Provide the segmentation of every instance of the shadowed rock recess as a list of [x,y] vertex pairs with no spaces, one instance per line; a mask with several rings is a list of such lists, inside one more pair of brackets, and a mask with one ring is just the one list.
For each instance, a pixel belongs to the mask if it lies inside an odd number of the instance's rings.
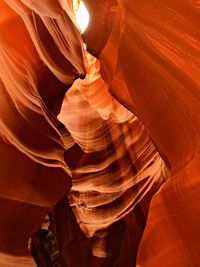
[[84,32],[79,20],[85,16],[77,12],[81,2],[69,0],[0,0],[0,212],[0,267],[177,267],[200,266],[200,251],[199,247],[200,233],[200,82],[200,4],[198,0],[95,0],[85,0],[84,4],[90,15],[88,25]]

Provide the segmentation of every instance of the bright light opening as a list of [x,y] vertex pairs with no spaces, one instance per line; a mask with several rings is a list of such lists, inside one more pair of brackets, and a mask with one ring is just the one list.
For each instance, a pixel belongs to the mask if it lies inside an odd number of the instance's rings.
[[76,16],[76,20],[79,26],[82,33],[85,31],[89,23],[90,17],[90,16],[86,7],[83,2],[84,1],[80,1],[80,4],[78,8],[77,12],[75,16]]

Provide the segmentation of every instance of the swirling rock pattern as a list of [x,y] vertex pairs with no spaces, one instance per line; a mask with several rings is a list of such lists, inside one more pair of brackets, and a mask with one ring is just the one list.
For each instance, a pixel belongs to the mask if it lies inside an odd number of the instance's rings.
[[[108,42],[100,51],[96,40],[88,40],[88,48],[92,44],[92,49],[97,51],[101,62],[101,75],[109,85],[111,94],[122,104],[138,116],[143,123],[160,154],[170,171],[171,177],[168,181],[155,196],[152,201],[145,231],[140,246],[138,254],[138,266],[199,266],[199,260],[197,240],[199,235],[198,225],[199,217],[199,209],[196,205],[199,201],[199,170],[200,100],[200,85],[199,76],[200,54],[199,43],[200,39],[199,30],[199,1],[172,1],[168,0],[160,1],[117,1],[117,11],[115,21],[111,30]],[[98,17],[104,20],[104,10],[100,11],[100,3],[98,9]],[[88,6],[95,7],[91,0],[86,0]],[[88,30],[93,31],[98,25],[93,25]],[[113,1],[107,1],[112,7]]]
[[[1,12],[0,25],[0,155],[0,208],[1,212],[0,231],[0,267],[36,266],[28,250],[28,239],[41,223],[47,212],[51,212],[51,228],[58,245],[63,266],[77,267],[94,266],[110,267],[133,266],[198,266],[200,261],[199,256],[199,198],[200,82],[199,78],[200,56],[199,40],[200,38],[199,1],[159,0],[138,1],[126,0],[84,0],[91,14],[90,24],[82,38],[74,18],[72,1],[56,0],[1,0],[0,5]],[[99,58],[100,62],[90,57],[88,62],[83,46],[83,39],[91,54]],[[169,178],[152,199],[146,224],[149,203],[153,194],[165,178]],[[88,72],[84,81],[79,80],[72,84],[76,79],[84,77]],[[140,243],[143,229],[144,234]]]
[[[35,5],[33,1],[14,1],[0,1],[1,16],[0,23],[0,91],[1,96],[0,113],[0,149],[1,153],[0,164],[0,208],[1,212],[0,229],[0,266],[36,266],[28,250],[28,241],[31,235],[37,228],[46,214],[68,190],[71,186],[71,172],[64,159],[64,155],[66,147],[66,141],[62,137],[67,131],[56,118],[62,103],[63,96],[73,81],[85,73],[82,54],[82,46],[80,34],[71,17],[72,11],[67,14],[58,2],[52,1],[41,2]],[[74,144],[72,139],[67,139],[69,147]]]
[[[144,127],[139,121],[136,116],[121,105],[109,94],[107,85],[102,79],[98,72],[99,66],[99,62],[88,55],[88,65],[90,65],[90,69],[84,81],[78,80],[67,93],[65,97],[59,118],[64,124],[69,131],[76,142],[82,149],[82,154],[71,167],[72,171],[72,188],[69,194],[69,200],[80,226],[88,238],[95,239],[95,245],[93,249],[93,255],[100,257],[107,257],[105,240],[107,228],[115,222],[120,220],[126,216],[143,198],[155,183],[161,183],[167,175],[166,167],[152,143]],[[72,149],[69,154],[69,162],[72,154]],[[69,109],[74,111],[69,113]]]

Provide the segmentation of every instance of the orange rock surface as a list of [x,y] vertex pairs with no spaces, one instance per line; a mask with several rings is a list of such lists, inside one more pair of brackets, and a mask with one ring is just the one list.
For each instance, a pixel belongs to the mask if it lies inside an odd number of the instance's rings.
[[[78,267],[108,267],[158,266],[169,267],[199,266],[200,258],[198,241],[200,236],[199,223],[199,195],[200,161],[199,155],[200,133],[200,50],[199,46],[200,36],[200,1],[178,0],[146,0],[142,1],[120,0],[84,0],[90,14],[89,26],[82,36],[75,20],[72,0],[0,0],[0,23],[0,184],[0,263],[0,267],[36,266],[28,249],[29,238],[38,228],[47,213],[51,213],[51,229],[57,242],[63,266]],[[100,60],[95,59],[84,50],[83,41],[91,54]]]

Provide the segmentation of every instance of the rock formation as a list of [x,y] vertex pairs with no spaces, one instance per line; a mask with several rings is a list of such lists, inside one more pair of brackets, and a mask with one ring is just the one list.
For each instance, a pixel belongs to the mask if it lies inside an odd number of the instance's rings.
[[[58,249],[62,266],[71,267],[113,267],[198,266],[200,261],[198,241],[200,236],[199,223],[199,182],[200,160],[199,156],[200,124],[200,50],[199,45],[200,37],[199,2],[186,0],[141,1],[121,0],[84,0],[90,14],[90,24],[82,36],[75,19],[72,0],[1,0],[0,5],[1,14],[0,23],[0,151],[0,208],[1,212],[0,229],[0,267],[36,266],[28,248],[29,239],[33,234],[32,245],[37,250],[37,235],[32,233],[38,230],[48,212],[50,217],[50,229]],[[44,263],[37,262],[38,266],[45,267]],[[84,41],[88,52],[84,51]]]

